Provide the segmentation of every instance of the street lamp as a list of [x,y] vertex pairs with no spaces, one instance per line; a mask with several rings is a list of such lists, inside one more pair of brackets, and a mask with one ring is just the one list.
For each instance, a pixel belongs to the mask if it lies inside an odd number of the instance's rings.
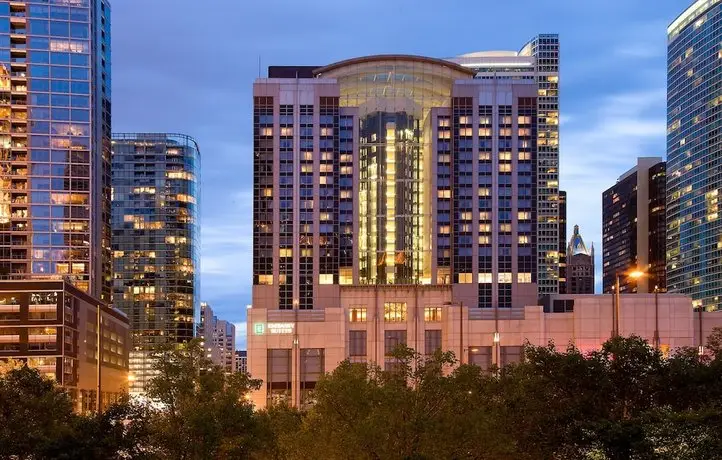
[[615,274],[615,305],[613,309],[613,336],[616,337],[620,335],[620,318],[621,310],[620,306],[621,302],[620,289],[620,275],[625,275],[629,278],[634,279],[640,279],[645,273],[639,270],[634,270],[628,273],[617,271]]

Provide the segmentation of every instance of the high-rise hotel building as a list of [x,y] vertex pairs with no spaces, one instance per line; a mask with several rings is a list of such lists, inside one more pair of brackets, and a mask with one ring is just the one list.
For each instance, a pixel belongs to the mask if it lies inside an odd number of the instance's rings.
[[[323,348],[266,352],[268,342],[253,350],[256,337],[293,330],[285,325],[324,319],[324,309],[340,307],[346,294],[369,300],[368,289],[377,289],[376,302],[383,302],[387,318],[406,321],[407,309],[422,296],[435,305],[427,312],[430,318],[440,317],[443,303],[461,305],[472,319],[523,316],[524,305],[536,305],[539,294],[557,294],[559,273],[558,128],[558,36],[541,34],[516,52],[477,52],[450,59],[400,55],[365,56],[320,67],[270,67],[269,76],[254,83],[254,208],[253,307],[249,317],[249,363],[252,374],[265,379],[273,390],[278,382],[265,371],[291,368],[282,364],[300,359],[310,382],[324,363]],[[387,331],[389,343],[417,344],[399,331]],[[428,331],[427,348],[442,344],[442,332]],[[359,306],[355,318],[371,318],[373,309]],[[265,319],[256,325],[253,318],[263,310]]]
[[194,338],[194,329],[200,309],[199,217],[200,152],[196,141],[185,134],[114,134],[112,146],[112,199],[113,305],[128,315],[133,342],[129,362],[132,379],[130,389],[134,393],[142,393],[148,380],[152,377],[153,353],[161,345],[186,342]]
[[105,0],[56,0],[50,1],[0,0],[0,277],[14,279],[37,278],[64,278],[83,291],[105,302],[110,302],[110,90],[110,6]]
[[668,186],[667,193],[667,282],[669,290],[690,295],[696,308],[719,310],[722,305],[722,221],[719,204],[722,175],[719,169],[722,141],[719,135],[718,121],[722,113],[722,95],[719,88],[722,83],[722,48],[720,44],[722,9],[722,0],[697,0],[668,26],[668,59],[667,108],[668,120],[667,153]]

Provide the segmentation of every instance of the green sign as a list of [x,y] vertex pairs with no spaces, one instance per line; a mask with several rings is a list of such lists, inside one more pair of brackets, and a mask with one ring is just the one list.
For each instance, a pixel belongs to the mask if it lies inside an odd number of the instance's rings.
[[264,323],[255,323],[254,326],[254,331],[255,335],[263,335],[264,333],[265,327]]

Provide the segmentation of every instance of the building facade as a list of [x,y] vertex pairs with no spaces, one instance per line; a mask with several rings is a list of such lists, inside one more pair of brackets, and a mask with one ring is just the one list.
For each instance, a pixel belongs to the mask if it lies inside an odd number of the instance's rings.
[[719,215],[719,192],[722,187],[722,176],[717,167],[722,141],[717,134],[716,121],[722,113],[722,97],[719,93],[719,87],[722,82],[722,62],[720,58],[719,41],[721,33],[722,2],[718,0],[697,0],[668,26],[667,113],[668,117],[667,154],[669,175],[667,194],[667,266],[669,290],[692,296],[695,308],[718,310],[722,304],[722,222]]
[[84,0],[51,3],[26,0],[1,0],[0,5],[0,277],[7,279],[46,278],[71,280],[80,289],[105,302],[110,302],[110,106],[111,88],[110,55],[110,4],[104,0]]
[[[320,67],[270,67],[269,78],[259,78],[254,85],[254,200],[253,311],[268,311],[268,333],[281,335],[301,322],[326,321],[327,311],[337,311],[345,292],[382,292],[397,300],[391,308],[394,321],[405,322],[402,305],[410,305],[409,294],[418,291],[432,296],[430,315],[440,315],[436,308],[460,304],[472,319],[522,319],[527,305],[536,305],[539,296],[559,293],[560,203],[558,176],[558,36],[540,35],[515,52],[477,52],[445,60],[419,56],[389,55],[360,57]],[[276,362],[302,362],[305,393],[295,395],[294,405],[306,400],[318,375],[328,369],[329,353],[340,353],[323,346],[323,331],[308,349],[248,349],[250,373],[265,380],[270,400],[286,399],[286,376],[275,376]],[[404,343],[406,339],[400,330],[388,336],[388,343]],[[429,332],[429,347],[440,341],[440,332]],[[389,345],[374,355],[381,364]],[[261,359],[267,366],[256,367]]]
[[559,191],[559,293],[564,294],[568,293],[568,288],[567,247],[567,233],[566,229],[567,221],[567,191]]
[[579,226],[575,224],[572,236],[565,251],[566,259],[566,270],[567,276],[566,283],[567,289],[566,293],[571,294],[594,294],[595,288],[595,276],[594,247],[587,248],[579,231]]
[[[22,281],[0,281],[0,362],[12,360],[28,364],[67,389],[74,402],[77,413],[95,412],[98,392],[97,363],[99,347],[102,351],[100,387],[103,407],[117,400],[128,388],[128,366],[130,339],[128,318],[117,310],[93,298],[66,281],[26,280]],[[101,313],[100,324],[97,319],[99,309]]]
[[[530,44],[518,52],[476,53],[452,61],[415,56],[374,56],[352,59],[312,70],[313,78],[260,78],[254,85],[254,305],[272,305],[281,310],[321,309],[334,304],[340,285],[369,284],[451,284],[457,300],[489,311],[494,306],[521,309],[540,293],[558,289],[558,180],[555,172],[540,175],[541,164],[556,171],[552,157],[558,143],[558,112],[545,98],[558,90],[547,87],[547,80],[557,83],[556,73],[540,83],[539,76],[553,71]],[[554,244],[539,248],[538,212],[543,201],[545,229],[553,222]],[[555,35],[542,40],[544,49],[559,45]],[[543,287],[538,289],[538,261],[543,259]],[[545,158],[540,164],[536,154],[543,149]],[[308,75],[308,70],[300,67],[295,74]]]
[[134,378],[131,388],[132,393],[142,393],[146,382],[152,375],[153,353],[161,345],[187,342],[194,337],[197,316],[200,310],[199,209],[200,153],[197,143],[189,136],[177,134],[114,134],[112,148],[112,171],[113,199],[112,203],[113,295],[114,305],[129,316],[133,340],[133,348],[130,359],[130,370]]
[[220,366],[228,373],[236,372],[236,342],[235,337],[236,331],[234,323],[223,320],[217,318],[209,304],[205,302],[201,302],[201,308],[200,321],[198,331],[198,336],[203,338],[204,343],[207,353],[207,357],[216,365]]
[[[615,275],[620,274],[620,292],[639,293],[652,292],[656,289],[663,291],[667,289],[666,274],[666,229],[665,225],[666,207],[666,163],[657,157],[642,157],[637,160],[637,165],[621,176],[615,185],[603,192],[602,200],[603,214],[603,292],[611,293],[615,284]],[[624,276],[624,272],[637,271],[645,272],[645,275],[637,280]]]
[[[393,370],[396,362],[389,354],[398,344],[406,345],[427,356],[438,349],[453,352],[461,364],[475,364],[487,370],[492,364],[501,366],[522,360],[524,343],[545,347],[551,341],[562,349],[571,343],[585,353],[599,348],[610,337],[615,326],[613,295],[565,295],[547,296],[542,305],[526,306],[522,316],[517,318],[504,317],[484,319],[475,314],[478,308],[453,303],[453,288],[441,285],[391,286],[387,285],[363,286],[341,286],[337,306],[318,310],[284,310],[254,307],[248,310],[248,343],[249,371],[252,376],[264,379],[264,385],[251,395],[255,406],[261,408],[283,401],[301,408],[313,403],[313,390],[323,372],[332,372],[341,361],[377,363],[387,370]],[[674,294],[621,295],[618,329],[623,336],[635,334],[658,346],[665,354],[681,347],[697,347],[705,342],[715,326],[722,326],[722,313],[711,312],[700,315],[692,311],[690,298]]]
[[247,350],[238,350],[235,352],[236,360],[236,367],[235,372],[244,373],[248,373],[248,367]]

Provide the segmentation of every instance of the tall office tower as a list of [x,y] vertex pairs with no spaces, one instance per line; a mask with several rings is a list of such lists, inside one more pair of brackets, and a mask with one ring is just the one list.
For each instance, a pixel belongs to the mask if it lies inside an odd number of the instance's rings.
[[199,261],[199,213],[200,153],[197,143],[189,136],[178,134],[114,134],[112,148],[112,196],[113,304],[129,316],[134,349],[130,352],[131,392],[142,393],[147,381],[152,375],[152,354],[160,345],[186,342],[194,337],[194,326],[199,309],[200,274]]
[[566,230],[567,220],[567,191],[559,191],[559,293],[564,294],[568,293],[568,289],[567,246],[567,234]]
[[110,6],[105,0],[87,0],[44,2],[24,0],[0,1],[0,277],[13,279],[34,278],[61,278],[72,281],[77,288],[106,302],[110,301],[110,185],[109,181],[110,141]]
[[595,274],[594,253],[594,247],[587,248],[579,231],[579,226],[575,224],[573,234],[565,251],[566,257],[567,289],[566,294],[594,294],[594,278]]
[[225,320],[218,319],[211,307],[205,302],[201,302],[200,319],[198,330],[198,336],[203,338],[205,349],[206,347],[207,355],[215,365],[221,366],[228,373],[236,372],[236,356],[235,325]]
[[[637,160],[637,165],[622,175],[614,186],[603,192],[602,202],[603,210],[603,292],[610,293],[614,287],[616,274],[620,274],[620,292],[651,293],[656,285],[659,290],[666,291],[665,237],[666,233],[665,217],[666,164],[660,157],[642,157]],[[637,270],[645,272],[645,276],[636,281],[623,275],[630,270]]]
[[554,34],[537,37],[518,52],[478,52],[449,60],[398,55],[360,57],[313,69],[306,67],[270,67],[269,78],[254,83],[254,307],[267,304],[281,310],[321,309],[337,304],[339,285],[386,285],[451,284],[456,301],[483,310],[521,308],[536,301],[538,294],[558,291],[559,218],[558,167],[558,39]]
[[669,177],[667,192],[667,265],[669,290],[692,296],[694,307],[717,311],[722,305],[722,275],[718,268],[722,263],[722,221],[719,214],[719,196],[722,180],[718,165],[722,143],[717,133],[717,122],[722,112],[722,98],[719,88],[722,83],[722,63],[719,43],[721,34],[722,0],[697,0],[668,27],[668,48],[667,109],[668,119],[667,154]]
[[[504,81],[511,80],[529,80],[535,82],[537,93],[534,101],[533,126],[535,131],[534,148],[536,152],[535,164],[536,200],[536,226],[537,278],[539,295],[555,294],[559,292],[559,147],[559,40],[557,34],[542,34],[531,40],[518,52],[480,52],[467,54],[451,60],[467,67],[473,68],[477,73],[476,78]],[[503,135],[500,139],[502,149]]]

